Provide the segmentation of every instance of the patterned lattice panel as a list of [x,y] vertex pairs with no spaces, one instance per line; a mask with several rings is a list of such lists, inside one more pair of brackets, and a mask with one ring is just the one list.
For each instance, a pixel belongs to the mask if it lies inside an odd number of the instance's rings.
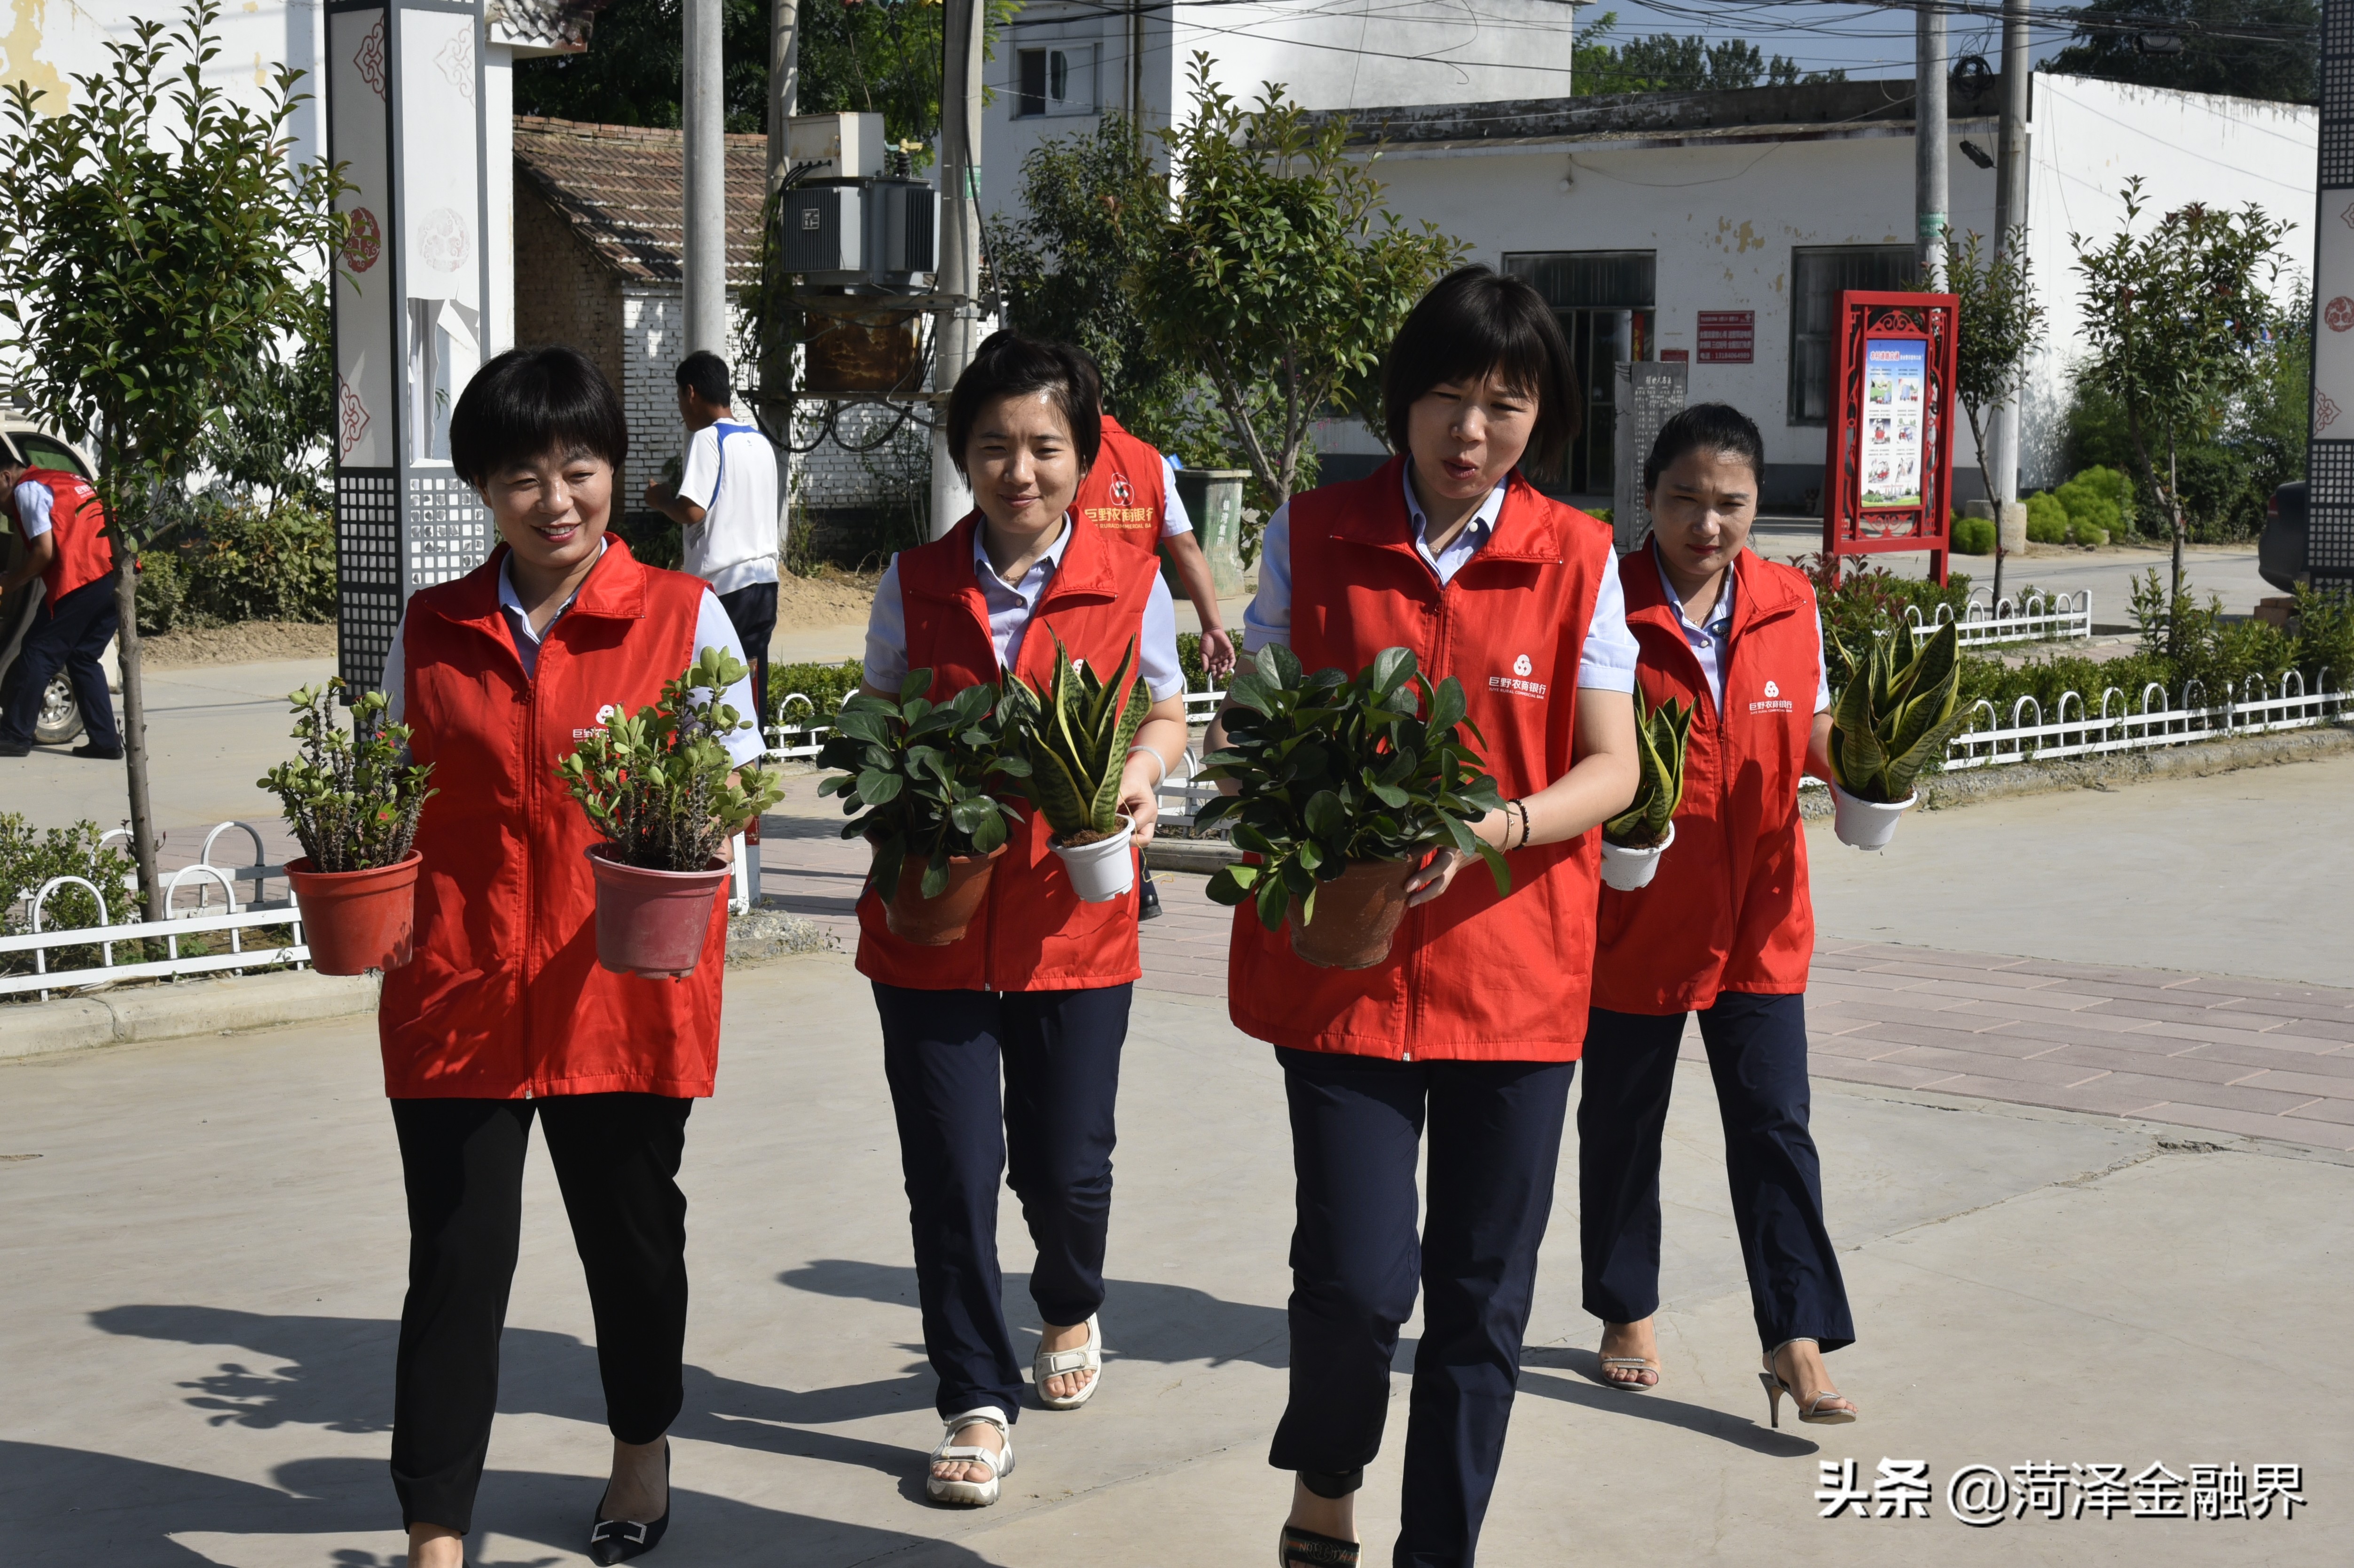
[[350,697],[377,687],[402,603],[399,580],[399,527],[397,476],[389,470],[345,468],[337,472],[335,507],[338,599],[338,667]]
[[2354,580],[2354,440],[2314,440],[2309,449],[2307,568],[2317,580]]
[[465,575],[488,558],[493,540],[490,515],[472,488],[452,475],[411,475],[408,480],[408,509],[405,535],[404,588],[409,593]]

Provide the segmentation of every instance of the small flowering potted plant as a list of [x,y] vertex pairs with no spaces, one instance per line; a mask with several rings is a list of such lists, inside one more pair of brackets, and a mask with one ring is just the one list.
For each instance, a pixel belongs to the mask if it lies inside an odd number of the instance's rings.
[[1131,680],[1138,659],[1133,641],[1109,683],[1072,660],[1057,636],[1055,674],[1043,696],[1018,677],[1007,685],[1007,707],[1030,769],[1026,794],[1052,828],[1051,845],[1082,901],[1104,903],[1126,895],[1135,886],[1132,820],[1119,810],[1119,789],[1127,758],[1152,705],[1143,680]]
[[401,968],[412,958],[415,886],[422,859],[412,846],[432,768],[409,760],[408,726],[383,723],[388,701],[382,693],[368,693],[350,704],[351,731],[348,736],[335,723],[333,708],[345,683],[333,676],[323,687],[304,687],[288,696],[296,718],[292,735],[302,743],[299,758],[280,764],[257,783],[279,797],[285,818],[305,853],[286,865],[313,968],[325,974],[352,975]]
[[1850,659],[1842,647],[1838,652],[1852,672],[1835,705],[1828,750],[1834,775],[1835,836],[1858,849],[1880,850],[1891,841],[1900,815],[1917,801],[1916,776],[1931,760],[1942,758],[1946,741],[1966,715],[1958,705],[1960,669],[1957,630],[1950,621],[1917,647],[1904,630],[1881,636],[1862,659]]
[[1353,679],[1335,668],[1307,673],[1290,648],[1270,643],[1231,684],[1227,748],[1204,758],[1204,777],[1236,782],[1240,792],[1211,801],[1195,819],[1201,826],[1228,820],[1234,842],[1259,861],[1222,869],[1208,885],[1211,898],[1232,906],[1250,900],[1268,931],[1289,926],[1291,948],[1304,961],[1325,967],[1366,968],[1384,960],[1406,907],[1405,884],[1436,849],[1447,845],[1486,861],[1501,893],[1511,885],[1502,855],[1476,838],[1471,826],[1502,805],[1497,786],[1465,736],[1486,742],[1466,717],[1465,694],[1454,676],[1432,685],[1405,647],[1384,649]]
[[705,647],[691,668],[664,685],[659,701],[631,716],[613,712],[558,764],[558,778],[605,841],[587,849],[597,889],[597,941],[599,964],[608,970],[651,979],[684,979],[698,967],[715,905],[731,873],[717,851],[748,822],[782,798],[775,772],[756,764],[738,769],[719,737],[750,726],[750,720],[723,700],[725,693],[749,672],[720,648]]
[[875,851],[870,880],[881,897],[888,928],[904,941],[944,947],[962,938],[989,888],[995,859],[1006,852],[1018,812],[993,791],[1019,789],[1031,773],[1005,712],[1002,685],[996,682],[969,685],[943,703],[930,701],[931,670],[910,670],[896,698],[862,691],[847,702],[817,760],[822,767],[842,770],[820,783],[820,793],[841,796],[847,816],[842,837],[865,837]]
[[1674,817],[1683,792],[1685,761],[1692,707],[1669,700],[1657,708],[1648,708],[1639,686],[1636,692],[1638,785],[1629,807],[1603,824],[1600,874],[1605,885],[1625,892],[1649,885],[1674,837]]

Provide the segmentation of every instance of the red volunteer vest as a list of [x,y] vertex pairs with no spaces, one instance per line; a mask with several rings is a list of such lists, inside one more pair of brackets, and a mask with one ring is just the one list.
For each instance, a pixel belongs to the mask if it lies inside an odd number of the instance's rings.
[[1166,505],[1163,457],[1155,448],[1126,432],[1110,414],[1102,415],[1102,439],[1097,458],[1080,485],[1073,503],[1077,518],[1101,531],[1106,537],[1122,541],[1157,556]]
[[[1139,980],[1138,895],[1098,904],[1079,900],[1052,848],[1049,825],[1026,801],[1006,852],[998,859],[982,907],[962,939],[946,948],[911,945],[889,933],[877,891],[869,885],[856,906],[862,929],[855,963],[859,971],[882,983],[917,990],[1049,991],[1108,987]],[[1053,675],[1057,634],[1073,657],[1108,676],[1139,639],[1158,566],[1150,556],[1108,546],[1094,528],[1077,524],[1022,641],[1014,672],[1043,693]],[[977,511],[943,538],[896,556],[907,627],[908,667],[934,671],[929,694],[935,701],[997,677],[999,667],[974,565]]]
[[71,592],[106,577],[113,568],[112,543],[103,534],[107,516],[101,500],[84,479],[69,471],[31,468],[25,471],[19,482],[42,484],[53,496],[50,522],[56,549],[43,574],[46,604],[54,607]]
[[1806,990],[1814,933],[1798,799],[1820,673],[1816,596],[1805,575],[1744,551],[1738,558],[1723,705],[1716,702],[1660,579],[1653,542],[1619,563],[1629,627],[1641,647],[1638,678],[1649,704],[1672,700],[1696,707],[1689,738],[1684,796],[1675,820],[1675,837],[1649,887],[1633,892],[1600,890],[1593,1003],[1617,1012],[1661,1016],[1707,1007],[1723,991],[1793,994]]
[[[1306,667],[1360,671],[1385,646],[1409,646],[1433,683],[1451,673],[1462,682],[1471,719],[1488,741],[1485,763],[1507,799],[1530,794],[1566,773],[1573,763],[1579,662],[1612,543],[1608,525],[1543,496],[1515,471],[1492,537],[1443,589],[1416,548],[1403,492],[1404,459],[1395,457],[1371,477],[1294,495],[1289,513],[1293,648]],[[1500,898],[1484,864],[1465,866],[1443,898],[1409,910],[1386,962],[1353,972],[1310,966],[1291,955],[1285,932],[1267,932],[1250,904],[1236,908],[1230,949],[1230,1014],[1238,1029],[1283,1047],[1403,1059],[1575,1061],[1584,1040],[1599,857],[1596,832],[1568,842],[1511,852],[1511,892]]]
[[691,979],[662,982],[608,973],[595,960],[593,879],[583,852],[600,838],[557,779],[557,766],[610,704],[631,713],[657,700],[663,684],[690,665],[704,583],[689,576],[644,567],[610,533],[603,556],[541,646],[535,677],[526,678],[499,605],[497,585],[504,546],[469,576],[412,596],[405,620],[405,713],[415,758],[435,768],[416,843],[425,859],[417,886],[415,959],[386,977],[378,1017],[388,1097],[510,1098],[616,1092],[703,1097],[714,1092],[727,907],[716,899],[703,958]]

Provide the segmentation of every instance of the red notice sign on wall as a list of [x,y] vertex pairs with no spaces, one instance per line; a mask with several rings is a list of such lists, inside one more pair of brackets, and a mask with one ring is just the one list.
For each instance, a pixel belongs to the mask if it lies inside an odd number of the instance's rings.
[[1661,362],[1690,363],[1690,350],[1683,348],[1664,348],[1659,351],[1659,357]]
[[1703,364],[1749,364],[1755,362],[1755,314],[1754,311],[1698,312],[1697,316],[1698,360]]

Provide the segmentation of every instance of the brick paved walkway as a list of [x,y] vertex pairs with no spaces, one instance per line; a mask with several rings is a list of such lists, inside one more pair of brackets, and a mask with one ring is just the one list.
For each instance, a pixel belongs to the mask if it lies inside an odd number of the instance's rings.
[[[1818,945],[1808,1005],[1813,1074],[1827,1078],[2162,1122],[2354,1150],[2354,991],[1823,938]],[[856,939],[854,908],[867,862],[864,846],[839,841],[833,823],[798,817],[767,819],[763,891],[781,907],[824,923],[850,948]],[[1146,989],[1216,998],[1224,994],[1229,912],[1207,901],[1202,876],[1159,874],[1164,916],[1142,927]],[[1700,1057],[1697,1027],[1687,1030],[1685,1054]]]

